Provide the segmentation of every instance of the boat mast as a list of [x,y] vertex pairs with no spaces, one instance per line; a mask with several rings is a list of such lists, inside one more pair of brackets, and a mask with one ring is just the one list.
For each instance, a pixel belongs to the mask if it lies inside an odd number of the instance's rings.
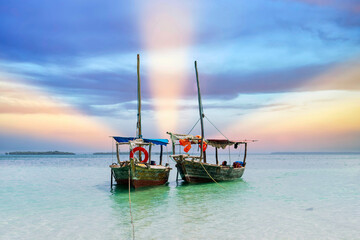
[[141,91],[140,71],[140,57],[138,53],[137,56],[137,86],[138,106],[137,123],[137,138],[142,138],[141,125],[141,94],[140,89]]
[[201,138],[200,161],[201,161],[204,155],[204,161],[206,164],[206,155],[203,149],[204,132],[203,119],[204,117],[202,103],[201,99],[200,88],[198,76],[197,63],[197,61],[195,61],[195,67],[196,77],[198,93],[198,98],[199,112],[200,116],[201,130]]

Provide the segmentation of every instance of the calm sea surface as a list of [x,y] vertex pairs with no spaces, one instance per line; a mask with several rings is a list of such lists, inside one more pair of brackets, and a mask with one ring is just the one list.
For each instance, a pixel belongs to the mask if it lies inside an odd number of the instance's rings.
[[[242,180],[221,183],[225,190],[214,183],[206,184],[185,184],[175,182],[176,168],[172,171],[168,185],[131,191],[132,213],[134,218],[136,239],[360,239],[360,155],[255,155],[248,155],[247,168]],[[132,239],[132,234],[129,211],[129,200],[128,189],[119,187],[110,188],[110,170],[108,165],[115,161],[111,156],[84,155],[70,156],[0,156],[0,239]],[[237,156],[231,155],[232,161],[237,160]]]

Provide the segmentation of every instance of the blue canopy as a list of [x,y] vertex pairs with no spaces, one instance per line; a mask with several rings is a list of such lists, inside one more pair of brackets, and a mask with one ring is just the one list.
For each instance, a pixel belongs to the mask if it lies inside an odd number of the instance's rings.
[[[151,143],[152,143],[156,145],[161,145],[165,146],[169,143],[168,139],[149,139],[143,138],[144,142]],[[117,137],[113,136],[114,140],[115,140],[120,143],[123,142],[127,142],[137,139],[134,137]]]

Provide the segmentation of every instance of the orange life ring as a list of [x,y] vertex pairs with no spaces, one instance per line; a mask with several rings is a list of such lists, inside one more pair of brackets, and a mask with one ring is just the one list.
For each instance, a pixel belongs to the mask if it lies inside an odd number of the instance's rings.
[[[207,144],[204,140],[203,145],[203,151],[206,151],[207,147]],[[199,145],[199,148],[201,148],[201,142]]]
[[137,147],[133,149],[130,153],[130,159],[134,157],[134,153],[138,151],[140,151],[144,153],[145,157],[143,161],[140,162],[145,163],[148,161],[149,156],[147,151],[145,151],[147,150],[141,147]]

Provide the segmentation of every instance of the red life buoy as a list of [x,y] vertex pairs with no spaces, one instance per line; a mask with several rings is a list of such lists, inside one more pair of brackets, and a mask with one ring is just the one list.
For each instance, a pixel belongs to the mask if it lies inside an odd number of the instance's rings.
[[[207,143],[205,141],[203,141],[203,152],[207,149]],[[199,148],[201,148],[201,143],[199,144]],[[200,141],[201,142],[201,141]]]
[[134,157],[134,153],[138,151],[140,151],[144,153],[145,157],[143,161],[140,162],[145,163],[148,161],[148,156],[149,158],[148,152],[146,151],[147,150],[141,147],[137,147],[133,149],[130,153],[130,159]]

